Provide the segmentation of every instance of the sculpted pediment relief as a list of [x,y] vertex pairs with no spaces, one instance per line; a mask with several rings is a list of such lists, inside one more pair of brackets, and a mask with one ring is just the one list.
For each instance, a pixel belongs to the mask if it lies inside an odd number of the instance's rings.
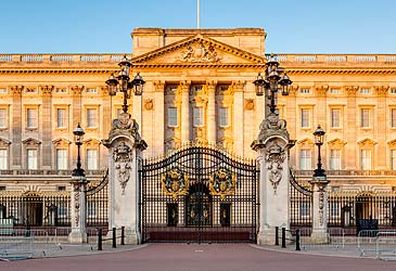
[[265,63],[265,58],[240,49],[213,39],[198,35],[174,43],[158,49],[133,58],[132,60],[135,65],[150,65],[154,64],[161,65],[180,65],[209,64],[213,65],[230,64],[261,64]]

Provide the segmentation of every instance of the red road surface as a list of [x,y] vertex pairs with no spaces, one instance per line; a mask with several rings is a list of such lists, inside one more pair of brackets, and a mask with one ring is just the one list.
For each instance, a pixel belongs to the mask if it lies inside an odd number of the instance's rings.
[[223,245],[213,244],[209,245],[167,244],[152,244],[145,247],[132,251],[88,256],[36,259],[13,262],[0,262],[0,271],[44,271],[48,270],[55,271],[119,271],[123,270],[134,271],[204,271],[208,270],[245,271],[261,270],[270,271],[280,271],[284,270],[293,271],[307,271],[311,270],[322,271],[332,270],[339,271],[347,270],[352,271],[376,271],[389,270],[396,271],[396,262],[386,262],[372,259],[331,257],[315,256],[268,251],[252,247],[247,244],[227,244]]

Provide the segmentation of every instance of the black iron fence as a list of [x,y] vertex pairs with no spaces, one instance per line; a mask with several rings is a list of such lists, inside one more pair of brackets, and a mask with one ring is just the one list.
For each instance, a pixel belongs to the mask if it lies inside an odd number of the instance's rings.
[[66,192],[53,192],[39,193],[35,192],[21,193],[16,193],[4,191],[0,191],[0,219],[2,227],[12,226],[21,227],[53,226],[70,226],[70,193]]

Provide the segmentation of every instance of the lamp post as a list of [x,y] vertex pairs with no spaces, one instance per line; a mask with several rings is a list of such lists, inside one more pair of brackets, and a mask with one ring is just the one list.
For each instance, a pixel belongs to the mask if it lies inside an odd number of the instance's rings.
[[71,185],[72,183],[71,196],[71,231],[69,235],[69,241],[72,243],[87,243],[86,222],[86,201],[85,196],[87,180],[85,176],[84,169],[81,168],[81,147],[83,143],[83,137],[85,133],[79,123],[73,132],[75,139],[75,143],[77,146],[77,159],[76,168],[72,172],[72,178]]
[[130,72],[132,65],[131,61],[125,55],[122,60],[118,64],[120,67],[120,71],[116,77],[113,73],[106,82],[109,92],[109,96],[115,96],[117,92],[121,92],[124,94],[123,99],[123,104],[122,109],[124,113],[128,113],[128,104],[127,99],[131,98],[131,91],[136,95],[142,95],[143,87],[145,82],[138,72],[131,82],[130,80]]
[[85,177],[84,169],[81,168],[81,152],[80,150],[83,143],[83,137],[85,133],[85,132],[81,127],[79,123],[78,123],[77,127],[73,130],[74,137],[76,146],[77,146],[77,160],[76,167],[77,168],[73,169],[72,176],[75,177]]
[[319,124],[317,128],[313,134],[315,138],[315,143],[318,147],[318,158],[317,167],[314,171],[313,178],[309,181],[312,186],[312,204],[313,208],[312,213],[312,223],[311,242],[316,243],[328,243],[329,237],[327,232],[328,212],[327,214],[328,202],[328,193],[326,189],[329,182],[325,173],[325,171],[322,167],[321,156],[321,146],[323,145],[325,132]]
[[[284,68],[280,67],[276,55],[271,55],[269,59],[265,65],[265,72],[264,77],[260,72],[254,82],[256,89],[256,96],[262,96],[265,92],[266,97],[270,100],[269,109],[271,113],[277,114],[276,111],[277,106],[276,103],[276,98],[278,91],[281,91],[282,95],[287,96],[289,93],[289,88],[292,82],[288,76],[285,72]],[[266,106],[267,108],[267,101]]]
[[318,149],[318,154],[317,167],[314,171],[314,177],[326,176],[325,171],[322,167],[321,158],[321,146],[323,145],[325,132],[321,127],[319,124],[316,130],[315,130],[313,134],[315,138],[315,144],[317,145]]

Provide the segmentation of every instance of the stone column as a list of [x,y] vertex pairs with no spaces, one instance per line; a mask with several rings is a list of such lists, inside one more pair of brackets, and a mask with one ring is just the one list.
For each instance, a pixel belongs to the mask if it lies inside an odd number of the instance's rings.
[[42,98],[42,125],[41,129],[42,133],[42,153],[45,155],[42,155],[42,162],[41,169],[51,169],[52,163],[51,159],[52,155],[50,155],[52,152],[52,129],[51,125],[52,121],[51,112],[51,99],[52,91],[54,87],[46,85],[47,86],[40,86],[40,90]]
[[217,139],[217,135],[216,114],[216,84],[218,84],[214,81],[211,81],[206,84],[208,96],[207,113],[207,138],[208,142],[212,144],[216,144]]
[[329,239],[328,233],[327,231],[328,213],[327,209],[328,205],[328,194],[326,190],[327,185],[329,182],[326,176],[314,176],[310,182],[312,186],[313,195],[312,218],[312,224],[311,243],[328,243]]
[[23,86],[13,86],[9,89],[11,89],[13,102],[12,109],[13,112],[12,117],[13,115],[12,124],[13,122],[12,129],[12,142],[11,147],[12,163],[10,169],[21,169],[22,167],[22,126],[23,122],[22,117],[22,96]]
[[70,243],[87,243],[86,220],[86,199],[85,195],[87,182],[85,176],[72,176],[72,180],[71,185],[72,183],[71,198],[71,232],[68,237]]
[[118,119],[113,120],[112,128],[107,139],[103,140],[103,144],[109,149],[109,156],[108,160],[109,164],[109,228],[116,228],[125,227],[126,244],[140,244],[141,240],[140,211],[139,207],[140,197],[140,187],[138,171],[141,160],[141,151],[147,148],[146,142],[140,138],[139,127],[136,121],[127,113],[121,113]]
[[232,124],[233,130],[234,146],[234,150],[237,151],[239,155],[244,156],[244,92],[244,88],[245,82],[238,81],[232,83],[234,94],[233,115]]
[[278,115],[274,113],[269,113],[267,117],[260,125],[260,132],[258,138],[252,143],[251,147],[258,152],[258,158],[260,170],[259,181],[259,201],[260,205],[259,214],[259,230],[256,242],[260,245],[274,245],[275,235],[275,226],[284,227],[290,230],[289,207],[289,149],[294,145],[294,141],[289,140],[289,134],[286,128],[286,122],[279,119]]
[[154,156],[162,155],[165,151],[164,144],[165,146],[165,118],[164,120],[165,112],[165,82],[161,81],[155,81],[154,84],[154,118],[156,124],[153,133],[153,140]]
[[190,141],[190,109],[189,96],[190,82],[182,81],[179,87],[179,91],[181,95],[181,126],[181,142],[182,144]]

